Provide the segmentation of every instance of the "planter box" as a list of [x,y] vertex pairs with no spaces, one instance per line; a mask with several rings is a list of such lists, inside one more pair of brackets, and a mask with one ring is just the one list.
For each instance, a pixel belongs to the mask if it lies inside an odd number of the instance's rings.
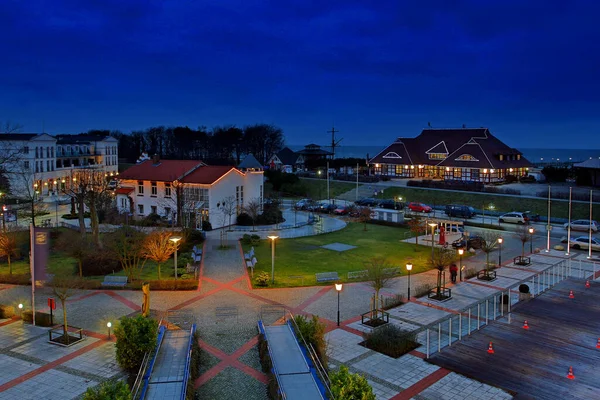
[[477,274],[477,280],[492,281],[498,278],[496,276],[496,271],[480,270]]
[[530,257],[518,256],[513,259],[514,264],[517,265],[523,266],[530,265],[531,263],[531,259]]
[[389,323],[389,313],[382,310],[373,310],[368,312],[361,314],[361,324],[374,328]]
[[82,332],[83,330],[82,328],[72,327],[68,327],[67,337],[65,337],[63,330],[63,325],[60,325],[48,331],[49,337],[49,343],[65,347],[71,346],[85,339]]
[[441,287],[439,293],[438,292],[437,287],[432,289],[431,289],[429,293],[428,294],[428,299],[430,299],[442,302],[450,299],[452,295],[451,294],[451,288]]

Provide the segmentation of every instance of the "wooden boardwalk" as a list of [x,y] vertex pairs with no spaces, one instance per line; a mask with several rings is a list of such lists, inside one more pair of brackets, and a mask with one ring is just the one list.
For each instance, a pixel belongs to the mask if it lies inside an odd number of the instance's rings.
[[[514,306],[510,324],[506,317],[483,328],[466,339],[430,357],[429,362],[477,380],[510,391],[518,399],[600,399],[600,349],[595,348],[600,337],[600,282],[592,282],[591,288],[585,289],[583,280],[569,279],[531,301]],[[573,366],[574,380],[567,379],[569,366]],[[493,342],[494,354],[487,354],[488,343]],[[529,330],[522,329],[524,320],[528,320]],[[574,290],[575,299],[569,298],[569,290]]]

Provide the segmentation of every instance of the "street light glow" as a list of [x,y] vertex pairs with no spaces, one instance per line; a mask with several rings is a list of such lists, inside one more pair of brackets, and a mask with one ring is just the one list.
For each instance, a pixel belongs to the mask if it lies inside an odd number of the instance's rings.
[[111,322],[107,322],[107,327],[110,328],[112,327],[112,323]]
[[343,287],[343,284],[341,283],[335,283],[335,287],[336,291],[341,292]]
[[407,271],[411,271],[413,267],[413,265],[409,263],[405,265],[407,266],[406,267]]
[[427,224],[431,227],[436,227],[437,225],[437,223],[429,223]]
[[532,227],[529,228],[529,233],[532,234],[534,233],[534,228]]
[[496,240],[498,240],[498,243],[502,244],[503,243],[503,239],[504,238],[500,237]]
[[182,237],[180,236],[172,236],[172,237],[168,239],[174,243],[176,243],[182,239]]
[[458,249],[458,253],[461,257],[464,253],[464,249],[460,248],[462,249]]
[[275,240],[279,238],[279,236],[271,235],[272,236],[268,236],[268,238],[274,241]]

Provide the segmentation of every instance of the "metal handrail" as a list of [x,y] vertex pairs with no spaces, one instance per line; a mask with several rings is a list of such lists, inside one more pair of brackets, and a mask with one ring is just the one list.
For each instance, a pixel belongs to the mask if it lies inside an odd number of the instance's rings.
[[180,399],[181,400],[186,400],[187,389],[190,371],[190,367],[191,357],[193,347],[192,346],[195,332],[196,328],[196,324],[193,324],[190,330],[190,338],[188,344],[188,350],[186,358],[186,364],[184,372],[183,383],[182,393]]
[[[140,387],[143,380],[145,376],[148,365],[150,361],[150,354],[154,352],[148,350],[144,355],[140,369],[137,376],[131,391],[133,399],[136,400],[138,397]],[[157,333],[160,335],[163,320],[162,317],[158,324]],[[157,343],[157,347],[159,347],[161,343]],[[162,342],[162,337],[159,337],[160,341]]]
[[285,400],[287,397],[283,389],[283,387],[279,378],[279,374],[275,365],[273,361],[274,359],[273,354],[269,345],[268,346],[268,341],[266,337],[266,331],[263,323],[260,319],[258,323],[259,332],[263,334],[267,343],[267,349],[269,356],[271,360],[271,367],[272,365],[271,372],[275,377],[278,387],[278,392],[282,400]]

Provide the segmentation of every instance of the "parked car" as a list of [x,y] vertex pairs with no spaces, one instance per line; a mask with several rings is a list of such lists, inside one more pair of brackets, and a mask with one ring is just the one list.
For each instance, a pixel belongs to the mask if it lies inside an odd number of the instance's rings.
[[[590,240],[589,236],[580,236],[575,239],[571,240],[570,245],[573,249],[581,249],[588,250],[589,248]],[[592,236],[591,241],[591,245],[592,251],[600,251],[600,240]]]
[[324,203],[321,203],[316,211],[323,213],[327,213],[329,214],[333,212],[338,206],[334,204],[326,202],[322,202]]
[[[589,231],[591,227],[592,232],[598,232],[598,225],[596,221],[592,220],[590,225],[590,221],[586,219],[579,219],[581,220],[577,220],[571,221],[571,222],[570,226],[572,230]],[[567,229],[569,227],[569,223],[565,223],[563,228]]]
[[535,214],[530,211],[525,211],[525,215],[526,213],[529,218],[529,221],[532,222],[540,222],[540,216],[539,214]]
[[422,203],[416,202],[409,202],[408,207],[411,211],[416,212],[428,213],[432,212],[432,207],[429,206]]
[[445,212],[449,217],[471,218],[477,214],[474,208],[469,206],[463,205],[446,205]]
[[468,249],[472,248],[475,249],[480,249],[485,243],[485,239],[481,236],[476,235],[472,235],[467,238],[463,236],[452,243],[452,247],[459,249],[459,248]]
[[392,199],[385,199],[378,202],[377,207],[387,209],[398,210],[402,210],[404,206],[404,203],[396,201]]
[[373,207],[377,206],[379,204],[380,200],[373,198],[363,198],[356,201],[355,204],[362,206],[366,206]]
[[526,213],[522,212],[511,212],[503,215],[499,217],[498,221],[501,223],[509,223],[524,224],[528,224],[529,222],[529,217]]
[[310,199],[306,198],[300,200],[295,204],[295,208],[299,210],[305,210],[314,202]]
[[347,215],[350,211],[350,207],[346,206],[338,206],[334,209],[333,213],[337,215]]

